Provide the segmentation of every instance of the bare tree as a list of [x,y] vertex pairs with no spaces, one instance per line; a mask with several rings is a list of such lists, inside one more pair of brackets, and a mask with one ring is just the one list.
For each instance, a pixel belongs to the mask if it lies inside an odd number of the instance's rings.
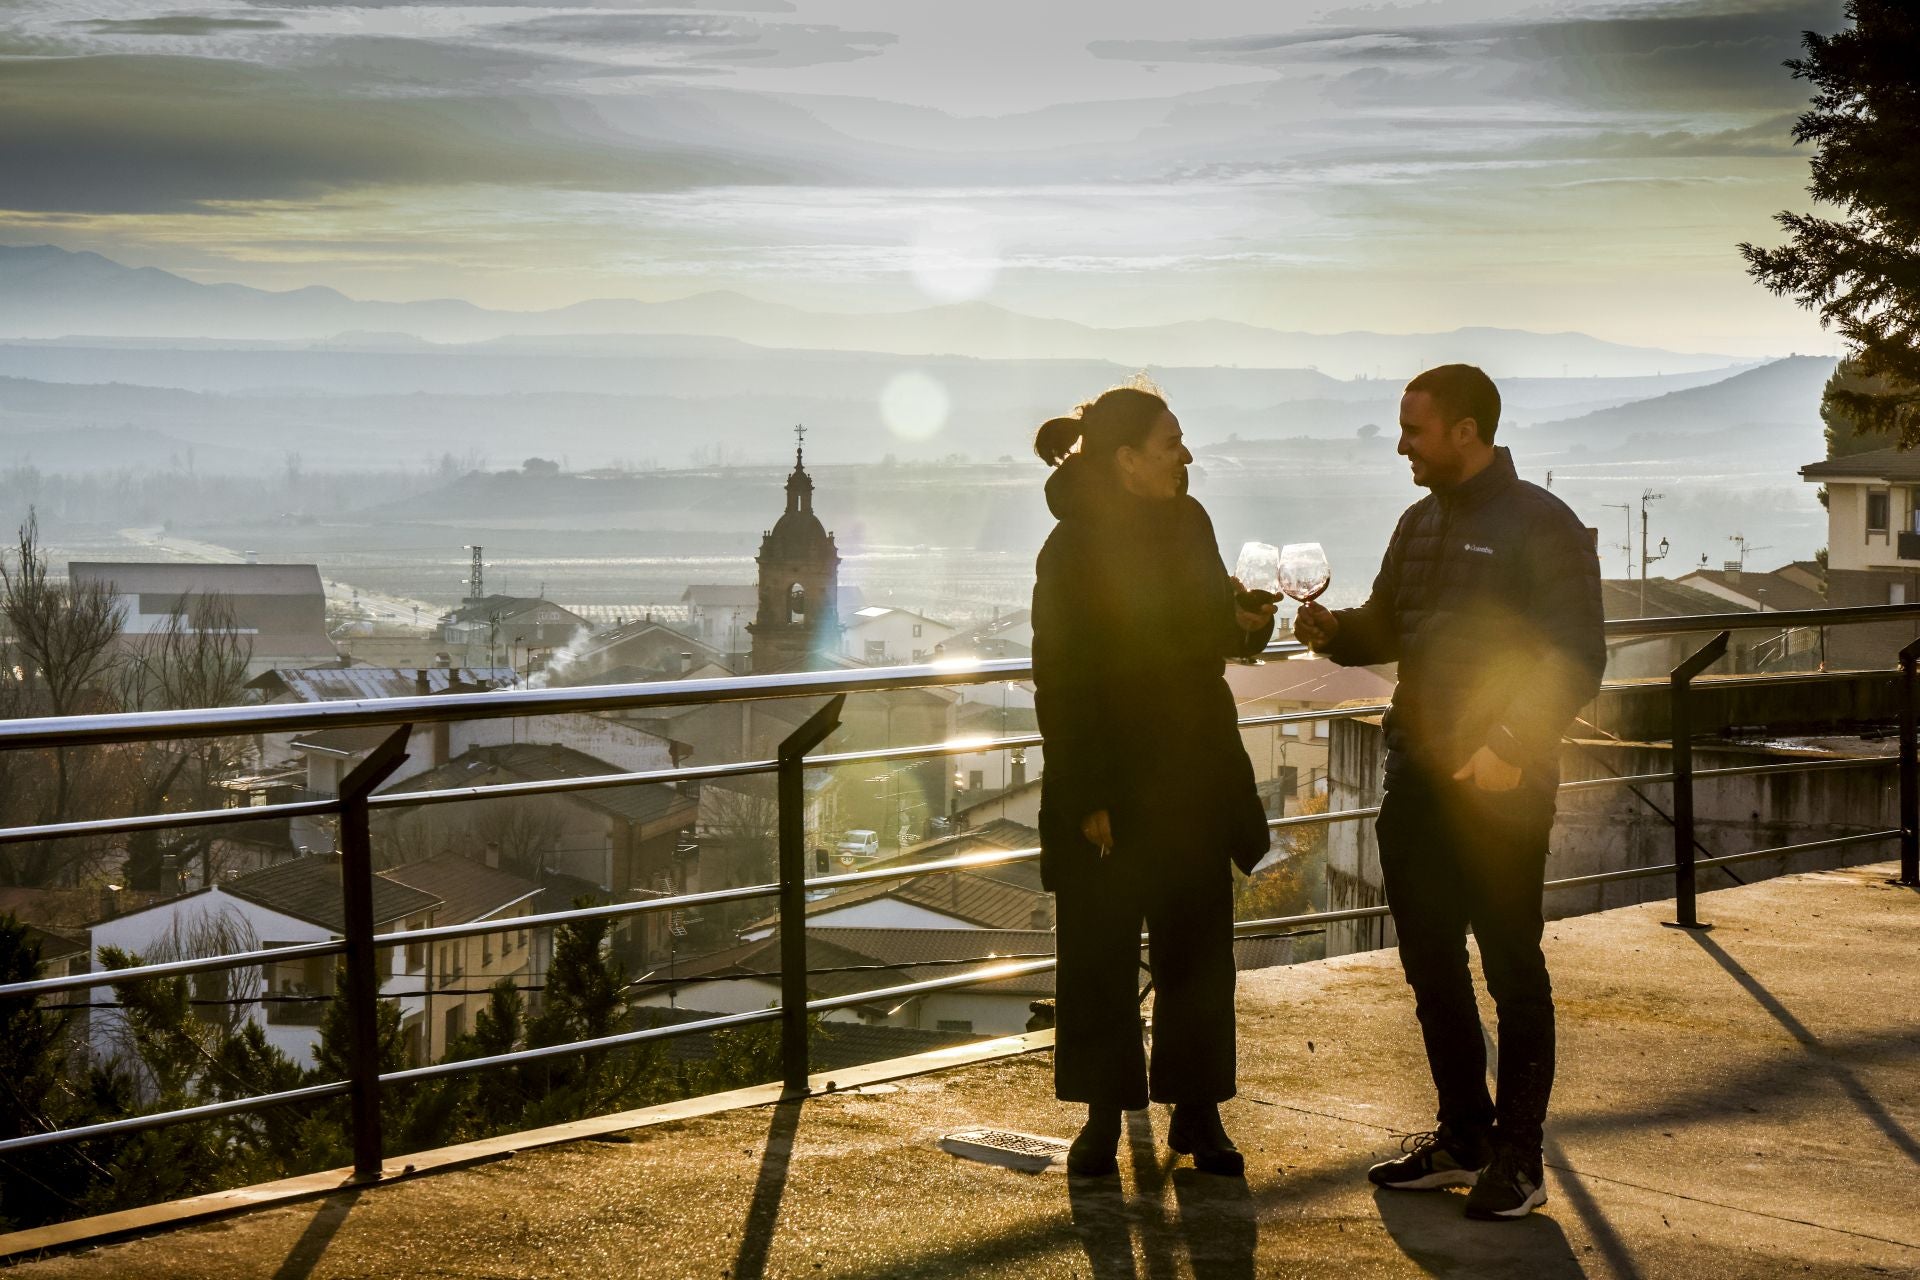
[[[0,613],[7,627],[8,678],[16,683],[14,713],[66,716],[110,705],[109,678],[117,661],[123,611],[112,584],[99,581],[77,582],[52,576],[39,537],[37,514],[32,509],[19,529],[15,563],[0,555]],[[64,821],[71,815],[74,784],[68,749],[53,750],[49,778],[29,760],[12,762],[13,786],[1,803],[42,823]],[[98,853],[83,842],[45,841],[0,847],[0,883],[42,885],[73,875],[75,867]]]
[[[127,710],[178,710],[231,706],[244,700],[253,642],[237,625],[230,599],[218,592],[181,599],[163,624],[131,646],[119,670],[115,688],[119,704]],[[251,748],[246,738],[193,738],[142,744],[129,748],[133,801],[139,812],[186,811],[219,806],[218,778],[249,758]],[[158,888],[164,858],[172,854],[182,865],[197,858],[201,862],[203,886],[214,882],[216,871],[211,861],[216,832],[210,827],[134,833],[128,840],[128,881],[138,888]]]

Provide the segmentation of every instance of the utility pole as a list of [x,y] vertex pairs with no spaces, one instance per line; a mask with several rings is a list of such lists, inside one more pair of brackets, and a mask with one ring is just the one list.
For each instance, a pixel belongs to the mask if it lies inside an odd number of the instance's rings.
[[471,565],[469,583],[469,601],[476,603],[484,599],[483,546],[470,544],[466,547],[471,553]]
[[1644,618],[1646,614],[1646,599],[1647,569],[1649,564],[1665,558],[1669,549],[1668,540],[1663,537],[1659,545],[1659,552],[1656,556],[1649,553],[1648,544],[1648,503],[1662,499],[1665,495],[1649,490],[1644,490],[1640,502],[1641,538],[1640,565],[1640,594],[1639,615]]

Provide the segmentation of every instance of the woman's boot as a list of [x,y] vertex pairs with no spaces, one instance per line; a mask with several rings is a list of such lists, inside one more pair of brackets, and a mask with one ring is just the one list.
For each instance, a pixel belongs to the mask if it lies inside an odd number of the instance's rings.
[[1202,1172],[1230,1177],[1244,1177],[1244,1158],[1223,1129],[1216,1103],[1184,1103],[1174,1105],[1167,1143],[1175,1152],[1192,1155],[1195,1168]]
[[1121,1129],[1121,1110],[1116,1107],[1105,1107],[1089,1104],[1087,1122],[1071,1144],[1066,1160],[1067,1171],[1075,1176],[1094,1177],[1114,1175],[1118,1172],[1117,1150]]

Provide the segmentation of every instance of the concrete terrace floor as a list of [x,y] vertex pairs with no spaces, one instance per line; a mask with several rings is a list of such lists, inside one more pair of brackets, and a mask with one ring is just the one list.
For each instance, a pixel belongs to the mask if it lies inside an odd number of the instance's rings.
[[1549,1131],[1549,1205],[1526,1222],[1480,1225],[1460,1217],[1461,1192],[1374,1194],[1362,1174],[1403,1132],[1427,1127],[1431,1103],[1411,1007],[1391,951],[1242,976],[1241,1096],[1224,1111],[1250,1162],[1244,1185],[1170,1163],[1163,1108],[1133,1116],[1120,1179],[1088,1184],[961,1161],[935,1149],[939,1134],[978,1125],[1071,1136],[1075,1113],[1051,1098],[1048,1054],[1037,1053],[901,1080],[897,1088],[735,1111],[522,1153],[498,1162],[269,1210],[21,1265],[23,1280],[75,1277],[831,1277],[1355,1277],[1854,1277],[1920,1275],[1920,894],[1888,885],[1888,865],[1786,878],[1702,896],[1703,935],[1660,927],[1671,904],[1651,904],[1550,924],[1547,948],[1561,1002],[1561,1078]]

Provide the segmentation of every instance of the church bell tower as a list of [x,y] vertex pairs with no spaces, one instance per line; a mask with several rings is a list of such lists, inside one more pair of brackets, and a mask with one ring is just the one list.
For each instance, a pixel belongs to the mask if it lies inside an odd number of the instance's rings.
[[821,667],[840,652],[843,631],[837,614],[839,557],[834,539],[813,512],[813,481],[803,467],[804,426],[796,426],[796,464],[786,483],[786,509],[775,525],[764,535],[758,556],[758,599],[756,620],[750,626],[752,671],[756,673],[804,670]]

